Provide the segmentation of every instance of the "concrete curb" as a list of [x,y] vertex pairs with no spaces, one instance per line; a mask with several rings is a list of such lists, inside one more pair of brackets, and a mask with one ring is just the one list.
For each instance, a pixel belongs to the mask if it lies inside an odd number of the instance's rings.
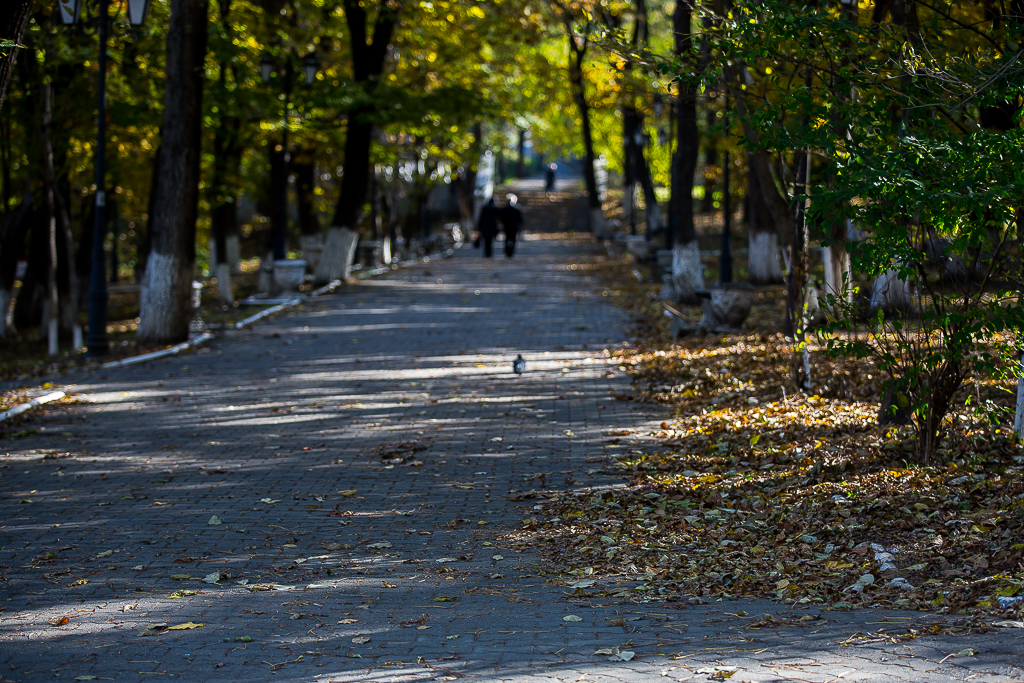
[[[232,327],[236,329],[243,329],[265,318],[304,302],[309,299],[332,292],[343,284],[341,280],[335,280],[303,296],[298,296],[277,304],[235,323]],[[167,357],[198,346],[212,339],[214,335],[208,331],[190,340],[163,350],[101,364],[102,369],[115,368]],[[406,267],[427,263],[433,259],[429,256],[398,263],[396,268],[382,267],[360,272],[351,279],[362,280]],[[465,242],[459,242],[435,258],[442,259],[452,256]]]
[[105,369],[119,367],[144,362],[178,354],[182,351],[199,345],[213,338],[213,334],[206,332],[194,338],[163,350],[148,353],[102,364],[101,368]]
[[62,398],[66,396],[65,392],[61,391],[56,391],[38,397],[28,402],[16,406],[0,414],[0,422],[5,421],[29,410],[34,407]]

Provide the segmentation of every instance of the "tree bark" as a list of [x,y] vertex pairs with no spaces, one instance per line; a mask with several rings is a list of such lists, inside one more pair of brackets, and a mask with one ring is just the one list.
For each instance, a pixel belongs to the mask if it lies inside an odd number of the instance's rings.
[[195,262],[195,236],[200,172],[203,72],[206,51],[208,3],[203,0],[171,0],[171,13],[167,41],[166,84],[162,142],[160,148],[151,222],[151,247],[142,288],[138,340],[147,343],[169,343],[187,340],[192,313],[192,284]]
[[586,97],[586,84],[584,66],[589,36],[575,36],[572,17],[566,14],[563,18],[570,52],[569,69],[573,96],[582,122],[582,134],[585,152],[584,165],[583,169],[589,210],[590,229],[596,239],[606,239],[610,237],[597,184],[595,165],[596,158],[590,116],[590,107]]
[[[682,81],[677,84],[678,92],[675,104],[677,124],[677,148],[672,160],[672,212],[675,225],[673,251],[673,279],[677,289],[678,300],[683,303],[700,304],[697,292],[704,289],[703,270],[701,265],[694,221],[693,202],[693,183],[699,149],[699,132],[697,126],[696,86]],[[691,52],[693,43],[692,26],[694,7],[693,0],[678,0],[673,14],[674,50],[676,57],[685,58]]]
[[748,279],[752,284],[775,284],[784,282],[778,254],[778,236],[770,218],[758,177],[751,162],[748,162],[748,188],[747,205],[749,242]]
[[31,195],[27,193],[17,209],[7,214],[4,228],[0,242],[0,339],[5,338],[14,331],[11,322],[11,310],[12,294],[18,261],[23,251],[24,236],[28,225],[28,220],[31,204]]
[[[0,40],[8,40],[14,43],[20,43],[29,20],[33,0],[4,0],[0,5]],[[13,66],[17,55],[18,48],[13,47],[3,51],[7,54],[0,59],[0,109],[2,109],[7,87],[13,70]]]
[[44,175],[43,187],[46,212],[48,257],[47,288],[47,299],[45,320],[48,340],[48,354],[52,356],[59,352],[59,303],[57,283],[57,213],[55,197],[56,178],[53,165],[53,151],[50,135],[53,90],[52,84],[48,83],[43,86],[43,106],[41,128],[43,147]]
[[518,131],[517,152],[516,173],[516,177],[519,178],[523,177],[525,170],[525,139],[526,131],[520,128]]
[[[232,304],[234,300],[232,281],[232,270],[234,264],[229,247],[229,237],[237,234],[237,191],[235,184],[243,150],[241,139],[241,117],[229,112],[224,112],[214,133],[213,144],[213,166],[209,194],[212,247],[211,271],[217,280],[219,300],[224,304]],[[225,99],[230,97],[227,83],[229,71],[234,74],[233,67],[225,59],[219,63],[217,95]],[[220,19],[227,27],[231,0],[225,0],[220,3]]]
[[[354,250],[353,236],[344,231],[355,233],[356,240],[366,201],[369,184],[370,164],[376,107],[371,98],[383,73],[390,43],[404,3],[400,0],[378,3],[371,39],[368,33],[367,3],[359,0],[342,0],[350,39],[350,47],[354,80],[362,91],[362,99],[349,111],[345,148],[345,170],[332,224],[328,231],[324,250],[314,276],[317,284],[326,284],[335,279],[346,279]],[[337,259],[350,259],[344,263]]]

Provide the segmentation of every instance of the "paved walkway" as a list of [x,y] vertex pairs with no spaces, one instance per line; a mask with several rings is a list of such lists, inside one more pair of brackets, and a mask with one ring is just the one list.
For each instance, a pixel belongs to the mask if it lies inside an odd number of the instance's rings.
[[[363,283],[191,355],[76,379],[81,404],[53,409],[32,423],[38,434],[0,443],[0,552],[0,680],[379,681],[580,681],[705,680],[714,677],[754,681],[801,680],[1023,681],[1021,628],[968,637],[935,636],[899,643],[879,636],[934,617],[907,613],[787,611],[768,602],[634,604],[571,594],[566,581],[544,575],[541,559],[510,542],[533,502],[509,502],[509,492],[540,487],[616,485],[618,479],[606,473],[605,429],[634,429],[637,449],[663,416],[653,408],[613,399],[630,381],[603,353],[624,338],[626,319],[606,302],[593,278],[568,267],[587,244],[529,239],[515,260],[485,261],[469,247],[449,259]],[[527,358],[528,372],[519,378],[509,372],[516,352]],[[761,619],[770,612],[788,625]]]

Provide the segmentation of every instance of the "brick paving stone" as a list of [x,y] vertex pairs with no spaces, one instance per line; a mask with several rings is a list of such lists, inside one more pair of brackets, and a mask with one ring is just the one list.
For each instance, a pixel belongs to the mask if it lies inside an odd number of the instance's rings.
[[[842,647],[838,643],[888,616],[918,617],[894,612],[827,612],[807,626],[751,630],[737,613],[801,616],[810,613],[760,601],[637,604],[568,596],[564,585],[545,576],[541,557],[510,544],[507,536],[533,506],[507,500],[511,492],[532,489],[622,485],[601,469],[607,462],[602,429],[633,428],[635,450],[653,447],[648,438],[664,416],[657,408],[615,399],[629,388],[629,378],[603,353],[628,337],[626,314],[610,306],[597,280],[568,265],[595,247],[579,241],[530,239],[513,260],[483,260],[475,250],[351,286],[248,331],[228,334],[196,353],[141,365],[73,376],[67,386],[81,402],[51,408],[30,423],[36,434],[0,443],[0,680],[33,681],[93,676],[120,681],[198,681],[585,681],[710,680],[700,667],[737,666],[733,680],[906,680],[1024,681],[1021,631],[1003,630],[964,639],[935,635],[904,646]],[[627,663],[594,653],[602,647],[630,649],[637,657]],[[971,662],[938,660],[969,645],[979,653]],[[522,378],[509,372],[517,352],[529,366]],[[146,627],[201,622],[195,630]],[[641,617],[612,628],[609,618]]]

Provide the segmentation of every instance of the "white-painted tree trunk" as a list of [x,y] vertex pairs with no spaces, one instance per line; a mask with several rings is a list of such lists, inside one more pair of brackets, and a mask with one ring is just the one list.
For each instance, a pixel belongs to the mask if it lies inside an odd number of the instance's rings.
[[817,288],[809,284],[805,291],[804,330],[808,329],[813,326],[820,323],[824,318],[821,308]]
[[596,207],[590,209],[589,215],[591,231],[595,239],[602,240],[611,239],[612,236],[610,226],[604,215],[602,208]]
[[700,302],[695,292],[704,290],[703,267],[700,258],[699,244],[696,239],[685,244],[675,245],[673,249],[672,266],[672,274],[677,296],[677,301],[695,304]]
[[1014,425],[1014,433],[1018,443],[1024,442],[1024,356],[1019,360],[1018,370],[1021,374],[1018,380],[1016,411]]
[[319,285],[324,285],[336,280],[346,281],[349,277],[358,241],[358,233],[343,227],[332,226],[328,231],[325,246],[319,263],[314,275],[314,282]]
[[848,303],[852,300],[852,285],[850,281],[851,266],[849,254],[843,244],[837,243],[822,248],[822,256],[824,268],[824,290],[826,295],[830,295],[841,301]]
[[225,259],[232,269],[237,272],[240,264],[240,236],[236,235],[229,235],[225,237],[227,258]]
[[[140,318],[137,335],[139,339],[183,339],[188,337],[188,325],[192,317],[192,302],[193,296],[191,266],[184,270],[178,259],[173,255],[163,254],[154,251],[149,254],[140,296]],[[179,310],[179,306],[186,306],[188,311]]]
[[647,229],[649,235],[660,233],[664,226],[663,218],[660,207],[657,203],[649,202],[646,208],[646,212],[648,225]]
[[11,303],[12,296],[10,291],[5,289],[0,289],[0,339],[6,338],[9,332],[13,331],[13,327],[11,321],[12,310]]
[[309,265],[311,270],[315,271],[318,266],[323,252],[324,244],[322,235],[317,234],[315,235],[300,235],[299,240],[304,259]]
[[910,283],[899,279],[897,270],[891,269],[875,278],[870,301],[871,308],[880,308],[886,311],[909,311],[912,307],[912,289]]
[[273,287],[273,281],[272,277],[273,269],[272,267],[273,261],[273,252],[266,252],[261,260],[260,264],[257,287],[257,292],[265,294],[269,294]]
[[638,221],[636,214],[636,183],[624,185],[623,189],[622,210],[622,225],[635,225]]
[[84,346],[83,330],[81,324],[75,323],[72,328],[73,350],[77,350],[83,348]]
[[230,305],[234,303],[234,298],[231,277],[231,268],[229,263],[220,263],[215,266],[215,274],[217,281],[219,298],[222,303]]
[[59,354],[59,322],[57,316],[50,316],[47,322],[48,334],[48,354],[52,356]]
[[755,284],[767,284],[782,283],[784,279],[779,261],[778,237],[776,233],[756,231],[749,234],[748,280]]

